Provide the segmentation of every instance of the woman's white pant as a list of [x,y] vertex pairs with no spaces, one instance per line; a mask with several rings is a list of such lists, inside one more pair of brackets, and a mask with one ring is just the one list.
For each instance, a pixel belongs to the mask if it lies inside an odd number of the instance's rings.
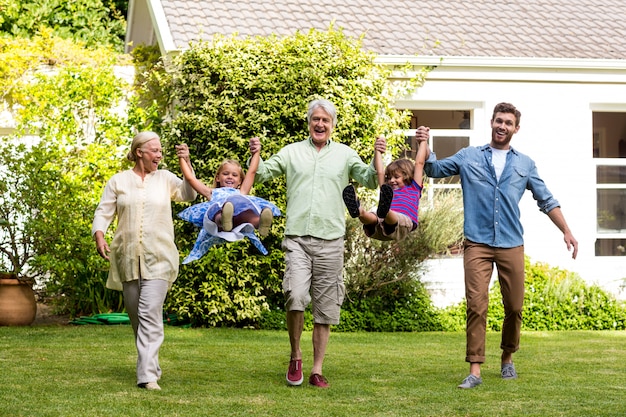
[[161,369],[159,365],[159,350],[164,339],[163,306],[170,284],[164,280],[154,280],[140,279],[135,281],[123,282],[124,303],[134,331],[138,356],[137,361],[137,384],[155,382],[161,377]]

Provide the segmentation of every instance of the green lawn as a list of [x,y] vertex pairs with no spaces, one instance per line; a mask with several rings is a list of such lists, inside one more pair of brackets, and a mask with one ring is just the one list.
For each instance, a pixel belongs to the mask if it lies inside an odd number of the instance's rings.
[[[499,333],[488,333],[487,362],[483,367],[483,385],[473,390],[460,390],[455,387],[469,372],[464,359],[464,333],[332,333],[324,369],[331,385],[330,389],[319,389],[308,386],[287,387],[283,380],[289,357],[287,332],[232,329],[188,329],[166,326],[166,339],[161,351],[162,391],[146,391],[135,387],[135,353],[130,326],[83,326],[48,326],[13,328],[0,327],[0,416],[290,416],[626,416],[626,332],[525,332],[522,336],[522,348],[514,357],[519,375],[519,380],[504,381],[499,378]],[[310,333],[304,333],[304,369],[306,378],[311,365]]]

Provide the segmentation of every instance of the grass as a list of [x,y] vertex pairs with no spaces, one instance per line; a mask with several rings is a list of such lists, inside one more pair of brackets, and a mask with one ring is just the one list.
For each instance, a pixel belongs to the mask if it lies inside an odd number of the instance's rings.
[[135,387],[135,350],[130,326],[79,326],[0,327],[0,416],[24,416],[290,416],[622,416],[626,415],[626,331],[526,332],[522,333],[522,349],[514,356],[520,379],[505,382],[499,378],[499,333],[488,333],[487,361],[483,367],[483,385],[472,390],[460,390],[455,387],[469,372],[464,359],[464,333],[332,333],[324,369],[332,387],[325,390],[306,386],[311,363],[311,334],[305,331],[303,344],[305,383],[300,387],[287,387],[283,380],[289,357],[287,332],[234,329],[188,329],[166,326],[166,339],[161,351],[162,391],[146,391]]

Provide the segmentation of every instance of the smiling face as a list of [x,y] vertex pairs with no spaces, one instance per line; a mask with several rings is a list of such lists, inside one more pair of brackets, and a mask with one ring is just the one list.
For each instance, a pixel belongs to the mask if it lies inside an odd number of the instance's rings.
[[397,190],[405,186],[411,185],[413,178],[413,173],[415,169],[414,163],[407,159],[402,158],[392,161],[385,169],[385,180],[388,185],[391,186],[393,190]]
[[225,162],[221,166],[216,176],[216,187],[227,187],[238,188],[241,184],[243,179],[242,176],[242,170],[241,166],[233,163]]
[[156,171],[160,162],[162,159],[162,147],[159,139],[155,138],[147,142],[136,150],[136,157],[137,155],[136,166],[144,173],[150,173]]
[[318,107],[312,112],[309,123],[309,134],[314,144],[319,148],[324,147],[332,134],[333,126],[333,118],[322,107]]
[[517,123],[517,119],[515,114],[506,112],[497,112],[491,121],[492,135],[490,146],[496,149],[502,149],[504,150],[509,149],[510,142],[514,134],[517,133],[520,127]]
[[390,175],[385,177],[386,181],[389,186],[391,186],[394,191],[399,189],[405,186],[404,176],[400,173],[398,172],[394,172],[394,173]]

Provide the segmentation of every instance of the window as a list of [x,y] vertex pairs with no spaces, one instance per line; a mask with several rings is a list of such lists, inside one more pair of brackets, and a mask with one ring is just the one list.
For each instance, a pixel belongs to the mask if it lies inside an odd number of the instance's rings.
[[[463,148],[470,146],[476,146],[484,144],[485,139],[483,131],[491,115],[485,116],[482,102],[477,102],[409,101],[404,102],[396,102],[396,106],[400,109],[407,109],[411,112],[410,128],[403,132],[406,137],[407,151],[404,156],[414,159],[417,148],[415,141],[415,130],[421,125],[430,127],[430,149],[436,153],[438,160],[451,156]],[[420,207],[424,208],[425,204],[433,205],[440,193],[462,196],[462,192],[459,175],[454,177],[437,179],[427,178],[424,187],[424,200],[420,203]],[[449,248],[453,257],[462,256],[462,248]],[[462,217],[462,211],[458,213]]]
[[626,112],[593,112],[593,135],[592,139],[594,160],[596,164],[597,232],[595,247],[595,256],[626,256]]
[[[410,125],[411,129],[407,134],[407,145],[411,144],[411,152],[405,152],[405,156],[414,159],[417,148],[412,135],[417,127],[424,125],[430,127],[431,140],[430,147],[436,154],[439,160],[452,155],[462,148],[469,146],[470,142],[470,133],[473,127],[472,118],[472,109],[436,110],[425,109],[427,110],[412,110],[411,123]],[[432,179],[428,180],[431,186],[429,190],[436,193],[438,189],[445,188],[460,188],[460,179],[458,175],[450,178]]]

